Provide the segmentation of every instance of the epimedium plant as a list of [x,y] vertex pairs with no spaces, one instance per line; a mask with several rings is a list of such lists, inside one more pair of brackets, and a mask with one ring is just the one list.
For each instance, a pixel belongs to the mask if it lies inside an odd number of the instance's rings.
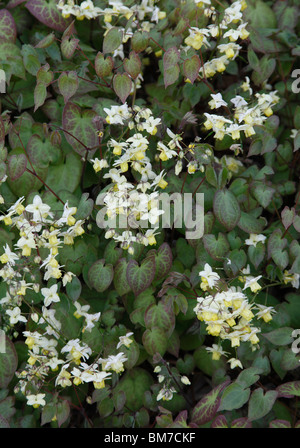
[[[190,0],[149,2],[9,0],[0,11],[0,63],[6,90],[1,96],[1,221],[0,226],[1,266],[0,427],[126,427],[189,428],[298,427],[299,361],[296,339],[300,321],[299,308],[300,251],[299,182],[300,114],[295,76],[299,47],[298,2]],[[202,192],[204,217],[202,236],[195,239],[186,237],[186,225],[176,226],[174,204],[166,227],[161,221],[166,211],[159,207],[160,193],[192,197],[195,211]]]

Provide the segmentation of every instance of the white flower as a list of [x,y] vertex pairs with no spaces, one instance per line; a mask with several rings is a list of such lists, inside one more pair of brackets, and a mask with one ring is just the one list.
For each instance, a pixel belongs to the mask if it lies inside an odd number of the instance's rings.
[[230,363],[230,368],[233,369],[237,367],[240,367],[242,370],[243,368],[241,361],[235,358],[232,358],[228,360],[228,363]]
[[250,287],[251,291],[255,293],[259,290],[261,289],[261,287],[258,282],[258,281],[262,276],[260,275],[256,277],[251,276],[247,276],[245,280],[245,284],[243,290],[244,290]]
[[264,243],[267,237],[261,234],[250,234],[250,236],[249,238],[245,240],[245,244],[251,246],[249,245],[253,245],[255,247],[258,242],[260,242]]
[[27,405],[30,405],[34,407],[34,408],[38,408],[40,405],[43,406],[46,404],[46,401],[44,400],[45,394],[41,393],[39,393],[35,395],[34,394],[28,395],[26,397],[27,401]]
[[218,94],[211,94],[212,100],[208,102],[209,105],[211,109],[216,109],[222,106],[227,106],[227,104],[223,99],[221,93],[216,93]]
[[29,212],[33,214],[32,220],[38,222],[42,221],[44,219],[48,216],[53,217],[53,215],[50,211],[50,206],[47,206],[49,205],[43,203],[39,195],[36,195],[33,200],[32,204],[27,205],[25,209],[28,213]]
[[14,307],[16,308],[6,310],[6,315],[7,313],[10,317],[10,324],[13,325],[20,321],[21,322],[27,322],[27,320],[24,315],[23,317],[21,314],[21,309],[18,307]]
[[103,370],[107,371],[108,370],[112,370],[116,372],[117,373],[124,371],[124,367],[123,364],[126,360],[127,362],[127,358],[122,352],[115,355],[110,355],[107,359],[99,361],[102,362],[102,366]]
[[172,400],[173,396],[173,395],[176,391],[175,388],[171,387],[172,388],[167,388],[165,385],[160,391],[157,396],[157,401],[161,400],[162,398],[165,402],[166,401]]
[[59,302],[60,300],[59,295],[58,297],[57,290],[58,286],[56,283],[49,288],[43,288],[42,287],[41,292],[44,297],[44,304],[47,308],[53,302]]
[[134,340],[130,339],[130,336],[133,335],[133,332],[129,332],[124,336],[120,336],[119,338],[119,342],[116,347],[117,349],[123,345],[125,345],[127,347],[131,346],[130,345],[133,341]]
[[13,266],[14,264],[15,266],[15,261],[19,259],[19,258],[15,253],[11,251],[7,243],[6,246],[4,248],[4,253],[0,258],[1,263],[8,263]]
[[218,280],[220,280],[220,276],[215,272],[214,273],[211,267],[207,262],[204,267],[204,270],[199,272],[199,274],[201,278],[202,284],[201,282],[201,287],[204,291],[205,290],[209,287],[209,288],[213,288]]

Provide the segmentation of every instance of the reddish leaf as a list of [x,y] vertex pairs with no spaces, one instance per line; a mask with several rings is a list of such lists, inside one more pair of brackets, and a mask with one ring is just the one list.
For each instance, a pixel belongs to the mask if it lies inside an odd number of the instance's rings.
[[65,20],[62,15],[57,8],[57,4],[55,0],[30,0],[26,2],[26,7],[31,14],[38,20],[42,23],[50,28],[58,31],[63,32],[68,25],[69,21]]
[[190,58],[191,59],[186,59],[183,64],[183,71],[186,78],[190,80],[193,85],[194,82],[197,78],[199,74],[199,70],[201,66],[201,62],[199,56],[195,55]]
[[[66,129],[65,136],[68,142],[73,148],[74,151],[83,156],[86,152],[86,147],[91,148],[97,146],[97,131],[96,126],[93,121],[93,118],[97,115],[95,111],[89,110],[83,110],[78,106],[69,101],[64,107],[62,120],[63,128]],[[96,151],[93,150],[89,151],[90,157]]]
[[27,164],[27,159],[25,155],[26,154],[20,154],[16,155],[12,155],[8,160],[8,174],[11,180],[14,181],[20,177],[21,177],[24,172],[25,172]]
[[252,424],[250,420],[246,417],[244,417],[236,419],[231,422],[231,428],[251,428],[252,426]]
[[16,25],[12,15],[11,14],[7,9],[0,9],[0,41],[3,42],[8,42],[15,43],[16,39],[17,33]]
[[130,260],[127,267],[127,280],[129,285],[133,291],[136,296],[138,295],[150,286],[154,278],[155,272],[155,257],[148,257],[143,260],[140,266],[136,260]]
[[191,415],[191,421],[199,426],[204,424],[212,420],[218,410],[221,401],[220,394],[223,390],[230,382],[230,380],[227,380],[216,387],[210,392],[203,397],[196,405],[193,409]]
[[223,415],[218,415],[214,420],[211,426],[213,428],[228,428],[228,424],[225,416]]
[[134,79],[136,79],[140,73],[141,71],[141,61],[138,55],[138,54],[133,51],[131,51],[129,55],[129,59],[125,58],[123,62],[125,71]]
[[296,396],[300,396],[300,381],[291,381],[278,386],[276,390],[277,390],[279,394],[278,396],[281,397],[290,398]]

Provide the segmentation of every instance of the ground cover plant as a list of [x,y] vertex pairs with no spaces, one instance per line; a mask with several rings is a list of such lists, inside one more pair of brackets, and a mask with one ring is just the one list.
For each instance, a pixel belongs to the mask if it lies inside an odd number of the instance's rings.
[[226,0],[107,0],[10,0],[1,2],[0,17],[0,278],[0,428],[64,427],[95,428],[292,428],[300,427],[299,403],[300,299],[300,208],[299,169],[300,127],[299,6],[297,1]]

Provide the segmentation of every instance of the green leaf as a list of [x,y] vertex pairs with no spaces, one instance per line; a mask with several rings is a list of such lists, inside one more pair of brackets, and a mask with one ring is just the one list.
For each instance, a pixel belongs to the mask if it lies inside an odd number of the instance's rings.
[[254,28],[276,28],[276,18],[275,14],[268,4],[261,0],[257,0],[247,5],[245,12],[245,19],[250,22],[251,26]]
[[232,272],[235,275],[239,273],[247,263],[247,258],[246,254],[243,250],[235,249],[228,253],[228,257],[227,257],[230,261],[231,262],[229,265],[227,260],[224,261],[224,268],[228,273]]
[[154,255],[155,259],[155,275],[154,280],[158,280],[165,277],[170,270],[172,266],[173,257],[172,255],[172,251],[168,243],[166,243],[166,242],[161,245],[157,251],[149,251],[146,257]]
[[120,258],[117,262],[114,269],[114,286],[119,295],[121,296],[129,292],[131,289],[128,282],[127,277],[127,271],[128,261],[124,258]]
[[59,428],[67,420],[70,414],[70,409],[69,402],[66,400],[61,400],[57,403],[56,408],[56,417]]
[[261,184],[253,187],[252,191],[253,195],[258,202],[262,207],[267,208],[270,203],[274,197],[275,189],[268,186],[264,184]]
[[64,102],[67,103],[71,97],[75,94],[78,89],[78,77],[76,72],[75,71],[72,71],[68,72],[64,72],[59,76],[58,81],[58,85],[60,92],[63,96],[64,98]]
[[211,185],[216,188],[218,187],[218,180],[217,175],[214,169],[211,165],[208,165],[205,172],[206,176],[206,181]]
[[[72,147],[75,152],[82,156],[86,156],[86,148],[92,148],[96,146],[98,142],[96,125],[94,124],[93,119],[98,114],[92,110],[82,110],[80,107],[69,101],[65,106],[63,112],[62,120],[63,128],[68,132],[65,132],[65,136],[68,142]],[[90,157],[94,154],[95,150],[89,151]]]
[[186,78],[190,80],[193,85],[194,82],[197,78],[199,74],[199,70],[201,66],[201,62],[199,57],[198,55],[194,55],[189,59],[185,59],[183,65],[183,71]]
[[284,328],[279,328],[268,333],[263,333],[262,335],[269,341],[273,344],[275,345],[282,346],[288,345],[292,343],[294,339],[292,336],[293,329],[289,327],[282,327]]
[[113,279],[114,272],[113,270],[113,266],[108,263],[106,266],[104,258],[93,263],[88,272],[88,278],[91,286],[99,292],[105,291],[110,285]]
[[175,316],[173,306],[173,300],[169,297],[171,296],[167,296],[161,300],[158,304],[152,304],[146,309],[144,317],[146,328],[150,328],[157,327],[163,330],[169,338],[174,329],[175,323]]
[[52,32],[46,36],[35,45],[35,48],[47,48],[52,45],[52,44],[55,40],[55,34]]
[[54,76],[52,71],[49,71],[50,67],[49,64],[45,64],[38,70],[36,75],[37,79],[37,83],[41,83],[45,84],[46,88],[52,81]]
[[112,74],[112,70],[114,66],[114,62],[111,56],[106,57],[105,59],[104,56],[101,52],[98,52],[95,59],[95,70],[97,74],[100,78],[104,78]]
[[145,370],[141,368],[137,367],[125,373],[115,388],[115,395],[120,391],[124,392],[126,396],[126,406],[130,411],[135,412],[143,407],[144,396],[145,392],[150,390],[151,385],[153,384],[153,380],[151,375]]
[[240,384],[235,382],[227,386],[222,395],[222,397],[218,411],[225,411],[223,410],[230,411],[236,409],[240,409],[248,400],[251,392],[249,388],[246,388]]
[[122,43],[122,39],[123,35],[122,31],[118,28],[116,27],[112,27],[107,33],[104,37],[103,44],[103,54],[110,53],[114,52]]
[[164,53],[163,60],[164,78],[164,82],[165,88],[174,83],[175,83],[178,78],[180,71],[178,63],[180,58],[180,54],[176,47],[171,47]]
[[132,85],[132,81],[128,75],[127,73],[119,73],[114,76],[113,81],[113,87],[115,92],[121,100],[123,104],[124,104],[131,91]]
[[93,199],[89,198],[89,193],[83,193],[77,207],[76,218],[78,220],[82,220],[88,218],[91,214],[93,210],[94,206],[94,202]]
[[223,259],[227,254],[230,248],[229,244],[224,234],[220,233],[219,233],[217,239],[214,234],[204,235],[203,238],[204,247],[212,258],[216,260],[221,259]]
[[129,55],[129,59],[127,58],[124,59],[123,63],[125,71],[132,77],[130,78],[136,79],[140,73],[141,71],[141,61],[137,53],[133,51],[131,51]]
[[61,190],[66,190],[72,193],[75,191],[80,182],[82,166],[79,156],[73,152],[67,154],[64,163],[60,164],[56,166],[50,166],[48,170],[48,174],[46,180],[46,184],[51,188],[57,193]]
[[63,38],[61,42],[61,50],[62,54],[66,59],[70,59],[72,58],[75,51],[79,42],[79,39],[75,38],[70,38],[72,39],[67,38]]
[[215,215],[221,223],[225,226],[227,230],[232,230],[236,226],[240,219],[241,213],[238,201],[230,190],[223,189],[216,192],[214,197],[213,208]]
[[248,213],[246,213],[242,211],[240,219],[237,225],[241,229],[245,232],[250,234],[251,233],[260,234],[265,226],[265,222],[264,218],[261,218],[257,219],[253,216]]
[[11,181],[14,181],[22,176],[26,169],[27,163],[27,159],[25,155],[26,154],[19,154],[17,155],[11,155],[8,159],[8,176],[10,177]]
[[278,391],[268,391],[264,394],[263,388],[258,388],[252,392],[249,402],[248,412],[248,416],[250,420],[256,420],[261,418],[268,414],[271,410],[275,402],[278,395]]
[[112,240],[106,245],[104,253],[104,258],[106,261],[106,262],[115,266],[115,265],[121,256],[122,254],[122,250],[119,246],[118,248],[116,241]]
[[50,140],[41,138],[39,135],[35,134],[30,137],[30,138],[26,148],[28,156],[33,164],[42,168],[48,167],[49,163],[55,163],[60,159],[61,152],[58,146],[52,145]]
[[249,246],[248,251],[249,261],[250,259],[251,263],[255,266],[256,270],[258,267],[264,259],[266,250],[265,247],[266,246],[262,243],[258,243],[255,247],[253,246]]
[[228,385],[229,381],[225,381],[216,387],[210,392],[203,397],[195,406],[192,410],[191,415],[191,422],[195,423],[200,426],[212,420],[219,408],[221,400],[220,395],[224,388]]
[[0,352],[0,388],[5,388],[8,386],[14,375],[18,365],[18,360],[16,351],[13,344],[9,338],[5,336],[5,345],[4,343],[5,353]]
[[262,368],[258,367],[253,367],[253,366],[241,371],[237,378],[235,382],[245,388],[246,388],[254,384],[258,381],[260,377],[259,374],[261,374],[263,370]]
[[69,298],[73,301],[74,301],[78,300],[81,294],[82,289],[82,285],[80,281],[77,277],[73,277],[71,282],[67,283],[66,287],[66,291]]
[[127,267],[127,273],[126,271],[127,279],[128,283],[132,290],[136,296],[138,295],[150,286],[154,278],[155,274],[155,257],[148,257],[143,260],[140,266],[136,260],[130,260]]
[[37,51],[31,46],[32,45],[24,44],[21,51],[23,57],[23,61],[25,68],[31,75],[36,76],[37,73],[41,66],[40,61],[39,62]]
[[168,339],[166,334],[164,330],[158,327],[153,327],[150,329],[146,329],[142,337],[143,344],[145,349],[146,349],[147,353],[153,356],[158,353],[163,356],[168,346]]
[[148,33],[146,32],[141,32],[139,31],[134,33],[131,39],[131,44],[132,48],[135,52],[139,53],[145,50],[148,45],[148,39],[149,41]]
[[34,111],[35,113],[37,109],[43,105],[46,99],[47,95],[47,89],[46,84],[42,83],[37,83],[37,84],[34,90]]
[[282,237],[282,233],[280,229],[275,229],[271,235],[268,240],[268,258],[272,257],[273,260],[282,271],[286,268],[289,263],[289,259],[288,252],[284,250],[287,245],[287,239]]

